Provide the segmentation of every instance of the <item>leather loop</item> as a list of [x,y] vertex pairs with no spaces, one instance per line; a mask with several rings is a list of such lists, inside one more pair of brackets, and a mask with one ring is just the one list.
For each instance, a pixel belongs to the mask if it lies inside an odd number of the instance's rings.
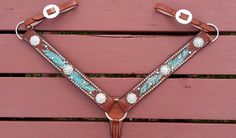
[[112,138],[120,138],[121,136],[121,127],[122,121],[126,118],[127,114],[128,113],[124,111],[123,106],[121,106],[118,99],[115,99],[113,100],[114,102],[110,108],[107,114],[105,111],[105,113],[107,117],[110,121],[110,127]]
[[[40,13],[28,19],[24,22],[24,25],[26,29],[32,28],[40,23],[44,20],[46,19],[43,14],[44,13]],[[61,13],[68,11],[78,6],[78,2],[80,1],[77,0],[73,0],[69,1],[59,6],[60,12]],[[55,13],[55,9],[49,9],[48,11],[47,9],[48,15],[54,14],[52,13]]]
[[[155,7],[155,10],[166,15],[171,17],[175,17],[175,15],[177,11],[177,10],[171,8],[162,4],[158,3],[157,3]],[[191,22],[189,23],[193,26],[197,28],[206,32],[210,32],[214,31],[214,28],[210,27],[212,26],[207,25],[207,23],[201,21],[195,18],[193,18]],[[182,15],[178,18],[184,19],[182,20],[187,20],[188,16],[189,15],[181,14]]]

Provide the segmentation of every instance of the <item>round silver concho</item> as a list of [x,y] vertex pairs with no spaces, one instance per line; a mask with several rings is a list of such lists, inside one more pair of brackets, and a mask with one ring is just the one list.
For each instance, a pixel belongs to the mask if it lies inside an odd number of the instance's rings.
[[132,93],[129,93],[126,98],[127,102],[131,104],[132,104],[136,103],[137,99],[137,98],[136,94]]
[[74,70],[72,65],[65,65],[63,68],[63,72],[67,75],[71,75],[72,74]]
[[40,44],[40,37],[35,35],[33,37],[32,35],[30,39],[30,43],[32,46],[36,46]]
[[103,93],[98,93],[95,98],[96,102],[100,104],[103,104],[106,100],[106,95]]
[[171,69],[168,65],[164,65],[160,67],[160,73],[166,76],[167,75],[169,75],[171,71]]
[[196,37],[195,39],[194,37],[193,44],[194,46],[198,48],[202,48],[200,47],[204,46],[204,39],[200,37]]

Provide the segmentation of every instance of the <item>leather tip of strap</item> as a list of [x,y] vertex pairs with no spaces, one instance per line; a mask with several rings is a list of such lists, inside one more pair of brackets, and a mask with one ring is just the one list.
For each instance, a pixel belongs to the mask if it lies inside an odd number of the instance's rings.
[[110,121],[110,125],[111,133],[112,138],[121,138],[121,128],[122,122],[120,121]]

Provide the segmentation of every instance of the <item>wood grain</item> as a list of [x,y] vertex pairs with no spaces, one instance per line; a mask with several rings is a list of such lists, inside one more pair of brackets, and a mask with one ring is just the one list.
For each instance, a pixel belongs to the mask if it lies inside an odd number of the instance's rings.
[[[235,91],[236,87],[235,85],[236,80],[219,80],[203,79],[205,80],[197,79],[169,79],[131,110],[128,115],[129,118],[150,118],[173,119],[215,119],[236,120],[236,111],[234,107],[236,99]],[[71,84],[70,82],[63,78],[0,78],[0,117],[68,117],[91,118],[105,118],[103,111],[99,109],[96,105]],[[131,89],[134,85],[140,81],[140,79],[133,79],[125,78],[121,79],[109,78],[97,78],[92,80],[111,95],[119,97]]]
[[[80,0],[80,4],[78,8],[61,16],[56,19],[48,21],[40,25],[37,29],[44,30],[57,30],[90,31],[164,31],[190,31],[197,30],[192,27],[180,25],[175,20],[154,11],[154,5],[158,2],[168,5],[176,9],[187,9],[191,11],[194,17],[206,22],[210,22],[216,24],[221,31],[236,31],[236,25],[235,27],[236,17],[235,12],[236,4],[236,0],[207,0],[209,1],[201,0],[195,0],[193,1],[185,0],[180,1],[178,0],[123,0]],[[0,5],[0,15],[1,19],[0,30],[14,30],[17,23],[30,17],[38,13],[42,12],[42,10],[47,4],[54,3],[59,4],[64,2],[67,0],[51,0],[50,2],[46,0],[35,1],[29,0],[9,0]]]
[[[54,138],[54,137],[59,138],[66,138],[64,137],[73,138],[79,138],[77,137],[90,138],[94,137],[101,138],[110,138],[109,129],[109,123],[81,122],[0,122],[0,137],[9,138]],[[154,138],[152,137],[159,138],[191,138],[195,137],[208,138],[220,138],[224,137],[231,138],[236,137],[236,124],[185,124],[175,123],[177,124],[171,123],[124,123],[122,129],[123,133],[122,134],[122,138]]]
[[[97,36],[64,35],[44,35],[58,50],[83,72],[88,73],[123,73],[148,74],[164,61],[167,57],[175,52],[179,48],[188,41],[191,37],[161,36],[125,36],[128,38],[112,38],[112,36],[101,37]],[[236,57],[235,55],[236,51],[234,43],[236,36],[221,36],[218,41],[209,45],[204,49],[190,61],[187,63],[178,71],[174,74],[236,74],[236,64],[234,64]],[[1,56],[0,61],[1,65],[0,72],[3,73],[58,73],[55,69],[35,51],[28,45],[22,41],[18,40],[14,35],[1,35],[0,40],[0,54]]]

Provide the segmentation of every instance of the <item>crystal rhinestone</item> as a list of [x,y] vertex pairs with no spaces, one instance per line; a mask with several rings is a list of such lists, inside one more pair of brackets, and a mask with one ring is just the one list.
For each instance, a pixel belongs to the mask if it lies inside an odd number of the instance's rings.
[[132,104],[136,103],[137,99],[137,98],[136,94],[132,93],[129,93],[126,98],[127,102],[131,104]]
[[167,75],[171,72],[171,68],[167,65],[164,65],[160,67],[160,73],[164,74],[162,75]]
[[96,102],[100,104],[103,104],[106,100],[106,95],[103,93],[98,93],[95,98]]
[[204,46],[204,39],[200,37],[196,37],[198,38],[194,38],[193,43],[195,47],[199,48],[203,46]]
[[73,73],[73,69],[74,70],[72,65],[65,65],[63,68],[63,72],[67,75],[71,75]]
[[40,37],[35,35],[30,38],[30,43],[32,46],[36,46],[40,44]]

